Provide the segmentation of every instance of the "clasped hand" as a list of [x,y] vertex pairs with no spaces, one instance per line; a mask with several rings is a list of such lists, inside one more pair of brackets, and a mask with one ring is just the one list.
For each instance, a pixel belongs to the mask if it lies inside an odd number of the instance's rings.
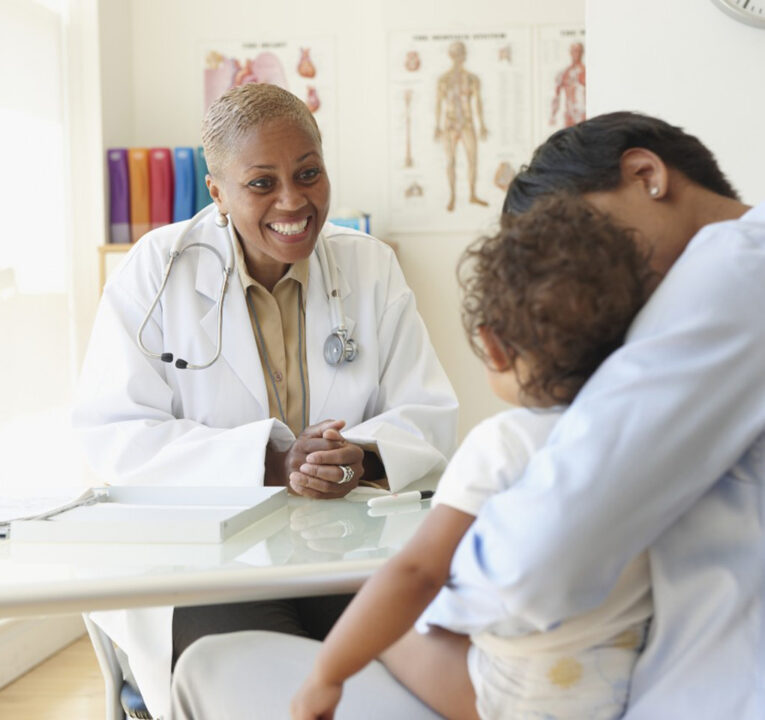
[[[284,467],[286,483],[292,492],[307,497],[327,499],[344,497],[351,490],[357,486],[364,472],[363,464],[364,452],[362,448],[345,440],[339,432],[345,425],[344,420],[328,420],[306,428],[296,439],[284,456]],[[344,474],[341,466],[349,466],[353,472],[352,481],[340,484]]]

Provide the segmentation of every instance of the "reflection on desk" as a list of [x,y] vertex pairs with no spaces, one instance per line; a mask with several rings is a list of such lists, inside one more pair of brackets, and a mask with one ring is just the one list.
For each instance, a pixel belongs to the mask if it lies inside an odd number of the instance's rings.
[[15,543],[11,540],[0,541],[0,617],[170,604],[185,605],[349,592],[355,591],[368,576],[407,542],[427,514],[428,502],[377,517],[369,516],[366,504],[339,500],[321,501],[292,497],[287,506],[222,543],[208,545],[47,543]]

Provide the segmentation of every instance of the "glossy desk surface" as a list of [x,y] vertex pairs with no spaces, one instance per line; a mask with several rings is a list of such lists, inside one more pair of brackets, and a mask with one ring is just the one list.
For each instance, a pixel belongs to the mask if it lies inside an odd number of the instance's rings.
[[365,502],[342,500],[322,501],[291,497],[287,506],[220,544],[196,544],[38,543],[0,540],[0,618],[157,605],[188,605],[351,592],[409,540],[427,513],[430,502],[390,507],[384,515],[372,515]]

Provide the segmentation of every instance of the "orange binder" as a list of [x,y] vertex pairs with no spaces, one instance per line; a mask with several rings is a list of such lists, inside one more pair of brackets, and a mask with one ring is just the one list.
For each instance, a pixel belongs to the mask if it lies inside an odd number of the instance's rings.
[[128,148],[128,163],[130,187],[131,231],[131,241],[134,242],[150,230],[150,193],[149,170],[149,156],[147,148]]

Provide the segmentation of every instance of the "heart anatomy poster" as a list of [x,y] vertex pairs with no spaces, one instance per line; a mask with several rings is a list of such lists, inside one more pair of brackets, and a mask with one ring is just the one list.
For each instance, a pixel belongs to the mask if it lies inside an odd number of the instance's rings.
[[274,84],[290,91],[305,102],[313,114],[321,131],[325,157],[331,166],[336,150],[336,64],[335,41],[332,37],[273,38],[267,40],[204,42],[201,49],[204,64],[203,77],[203,111],[224,92],[231,87],[253,82]]

